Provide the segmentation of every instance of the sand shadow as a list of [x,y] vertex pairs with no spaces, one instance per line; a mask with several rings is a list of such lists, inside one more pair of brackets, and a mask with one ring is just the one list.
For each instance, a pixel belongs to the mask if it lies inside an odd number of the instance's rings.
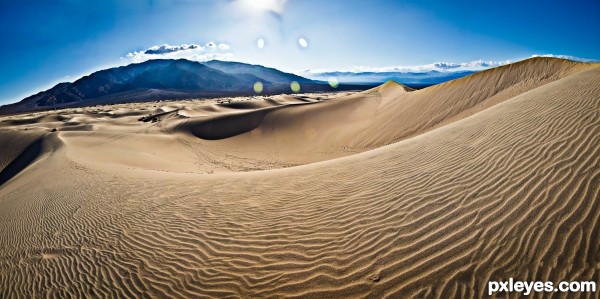
[[190,121],[183,124],[178,128],[181,131],[187,131],[199,138],[207,140],[217,140],[224,139],[248,132],[258,127],[262,122],[264,118],[272,109],[262,109],[246,113],[219,116],[208,120]]
[[43,151],[44,145],[44,139],[45,138],[41,137],[28,146],[21,154],[5,167],[0,173],[0,187],[10,180],[26,168],[32,163],[40,157]]

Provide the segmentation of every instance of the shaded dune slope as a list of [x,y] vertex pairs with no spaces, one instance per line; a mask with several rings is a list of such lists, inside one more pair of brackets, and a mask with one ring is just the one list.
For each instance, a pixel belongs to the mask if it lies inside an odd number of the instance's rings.
[[40,132],[26,131],[8,130],[0,132],[0,151],[3,155],[0,155],[0,171],[4,170],[11,162],[15,159],[29,146],[44,133]]
[[0,187],[29,166],[44,156],[58,150],[61,143],[55,135],[49,135],[45,132],[35,131],[26,132],[20,131],[0,131],[0,152],[2,153],[0,161]]
[[[0,190],[0,297],[67,297],[272,298],[384,297],[393,298],[485,298],[488,280],[567,281],[599,280],[600,268],[600,67],[592,67],[503,101],[483,111],[428,131],[453,115],[434,114],[390,137],[377,136],[357,143],[367,145],[412,135],[414,127],[428,132],[376,149],[348,157],[297,167],[259,172],[206,175],[129,171],[111,172],[92,170],[84,163],[75,161],[65,148],[27,170]],[[279,109],[266,116],[263,122],[281,111],[329,105],[317,104]],[[359,101],[346,100],[338,103],[352,112]],[[359,114],[340,113],[337,117],[359,121]],[[567,293],[546,293],[548,297],[565,298]],[[60,168],[62,179],[47,179]],[[454,116],[475,106],[466,103]],[[367,101],[386,100],[375,93]],[[437,111],[430,102],[421,108]],[[401,110],[388,113],[407,116]],[[26,186],[25,182],[44,182]]]
[[[259,102],[243,102],[223,103],[202,108],[201,110],[205,112],[213,112],[205,115],[210,117],[197,119],[177,124],[176,131],[181,131],[189,133],[199,138],[207,140],[220,140],[235,136],[252,131],[261,125],[266,115],[270,112],[281,108],[318,102],[317,101],[300,97],[285,96],[277,99],[270,98]],[[186,117],[191,117],[190,113],[180,114]],[[202,115],[196,109],[196,116]]]

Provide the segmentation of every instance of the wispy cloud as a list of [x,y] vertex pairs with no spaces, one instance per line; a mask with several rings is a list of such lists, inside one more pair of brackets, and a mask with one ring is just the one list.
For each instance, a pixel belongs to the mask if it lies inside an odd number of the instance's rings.
[[183,58],[196,61],[206,61],[215,59],[222,60],[229,60],[233,57],[233,53],[229,52],[230,48],[229,44],[220,43],[218,44],[211,41],[203,46],[198,44],[193,44],[171,45],[167,44],[154,46],[142,51],[129,52],[124,58],[136,63],[154,59],[178,59]]
[[[379,67],[355,66],[346,69],[336,70],[334,71],[343,72],[352,72],[356,73],[365,72],[392,72],[415,73],[421,73],[433,71],[446,72],[469,71],[476,71],[499,66],[511,63],[511,60],[499,61],[493,61],[475,60],[477,61],[463,62],[459,63],[451,62],[437,62],[429,64],[406,66],[389,66]],[[307,70],[303,73],[319,73],[332,72],[332,70]]]
[[600,62],[600,60],[581,58],[572,56],[564,55],[547,54],[541,55],[535,54],[527,58],[512,60],[496,61],[476,60],[468,62],[437,62],[429,64],[406,66],[386,66],[382,67],[354,66],[346,69],[328,70],[323,69],[315,70],[305,70],[297,73],[299,74],[311,77],[311,75],[323,74],[335,72],[360,73],[370,72],[375,73],[422,73],[434,71],[443,72],[476,71],[483,70],[508,64],[528,58],[539,57],[549,57],[560,58],[582,62]]

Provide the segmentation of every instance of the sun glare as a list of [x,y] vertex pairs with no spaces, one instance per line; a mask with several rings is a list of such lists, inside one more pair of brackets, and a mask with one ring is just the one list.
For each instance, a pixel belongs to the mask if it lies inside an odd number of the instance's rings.
[[286,0],[238,0],[238,2],[243,9],[248,12],[260,13],[264,12],[271,11],[275,13],[280,14],[283,12],[283,8]]

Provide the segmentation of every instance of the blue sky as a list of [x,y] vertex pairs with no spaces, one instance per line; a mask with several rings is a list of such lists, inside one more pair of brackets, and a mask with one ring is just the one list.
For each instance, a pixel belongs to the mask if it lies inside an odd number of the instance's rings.
[[[31,0],[0,3],[1,70],[0,75],[0,104],[13,102],[63,81],[71,81],[97,70],[152,58],[187,57],[200,60],[218,58],[265,65],[292,72],[307,70],[384,70],[396,66],[419,66],[439,62],[462,63],[480,60],[491,61],[517,60],[536,54],[566,55],[591,59],[600,59],[600,1],[437,1],[329,0],[99,0]],[[197,49],[190,49],[152,56],[144,53],[150,47],[164,45],[199,45]],[[303,47],[297,42],[302,37],[308,46]],[[257,40],[264,39],[264,47],[258,47]]]

